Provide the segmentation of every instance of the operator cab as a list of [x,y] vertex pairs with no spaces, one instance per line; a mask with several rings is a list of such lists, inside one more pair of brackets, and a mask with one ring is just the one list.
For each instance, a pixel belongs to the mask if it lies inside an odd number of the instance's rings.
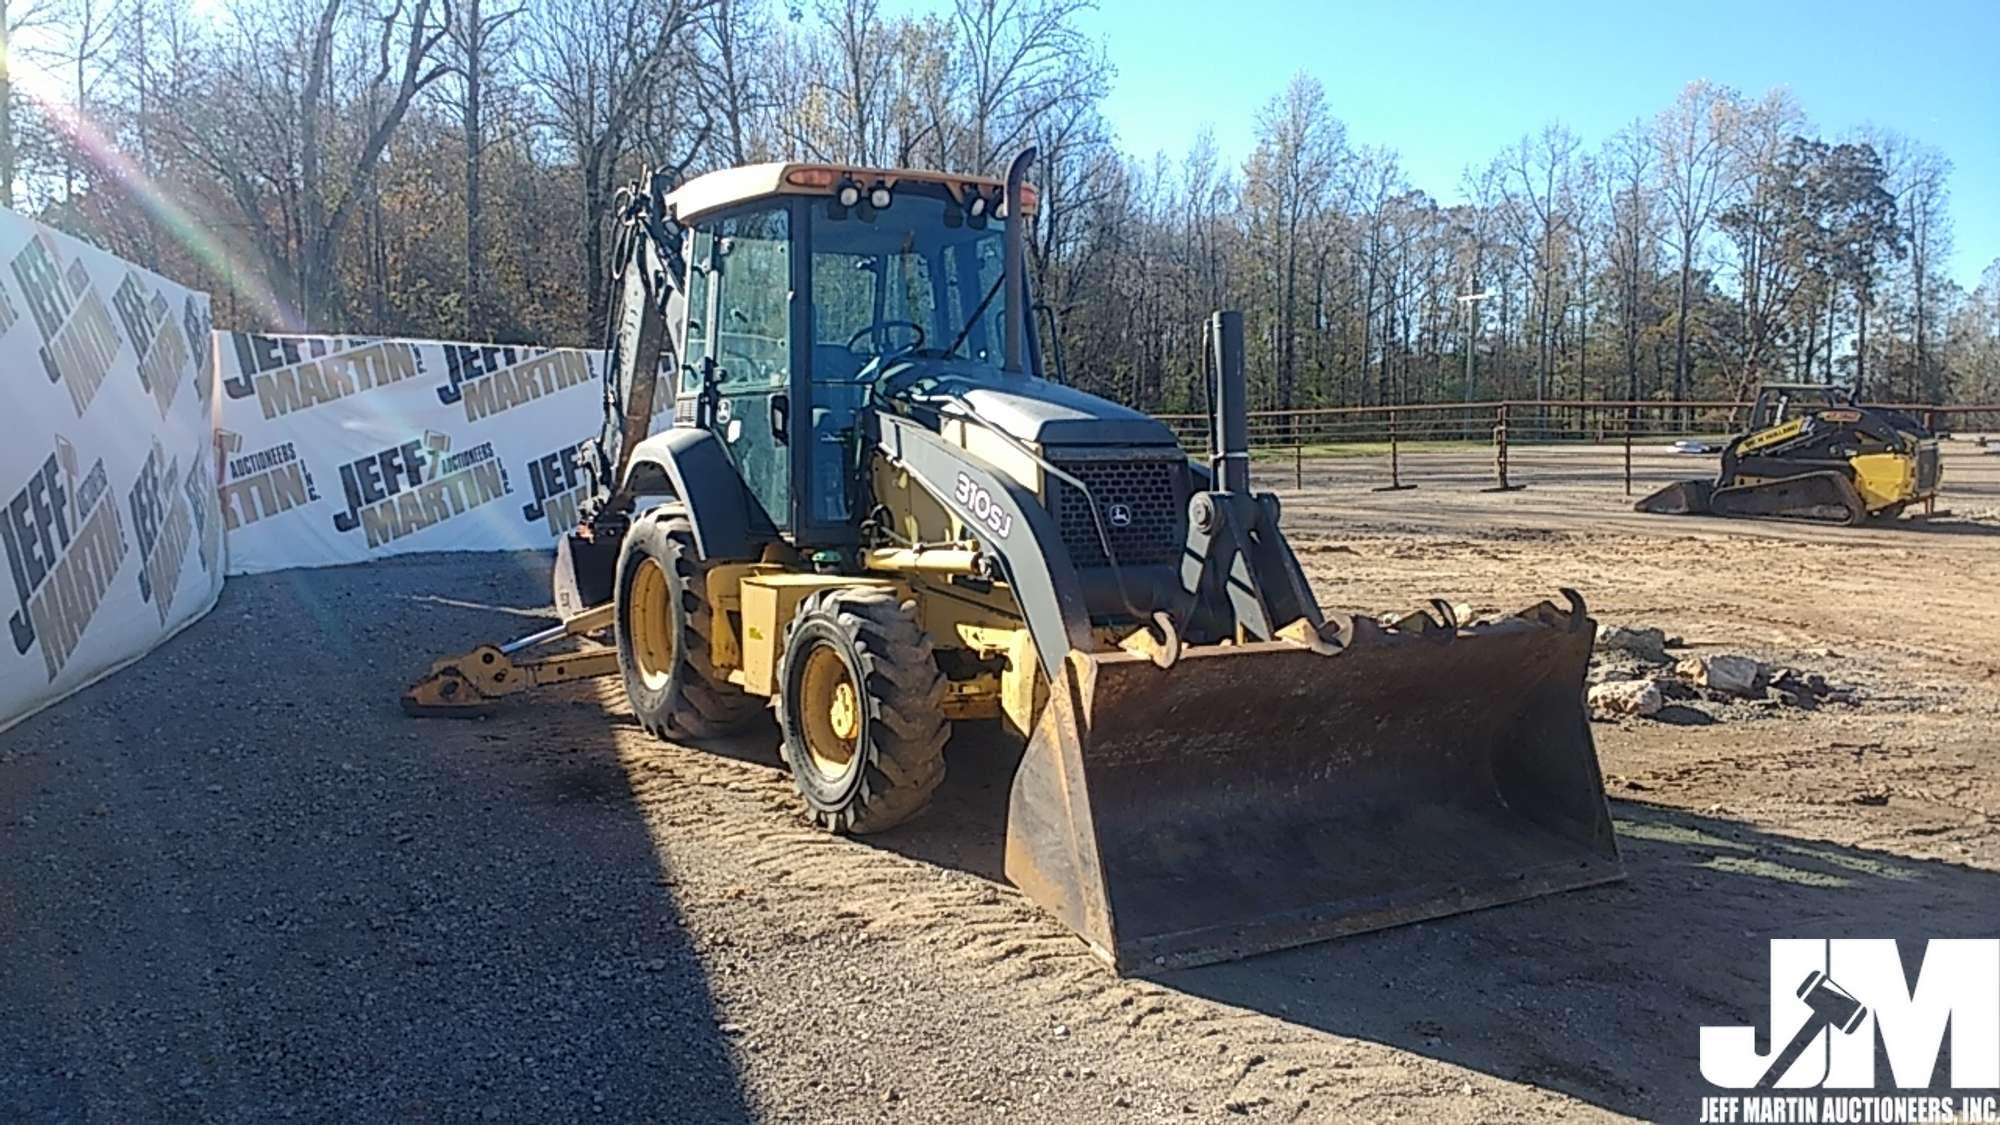
[[699,176],[667,196],[667,204],[684,229],[688,299],[675,410],[676,424],[703,426],[718,436],[770,525],[798,542],[832,545],[855,541],[855,491],[861,446],[856,417],[880,379],[920,366],[927,373],[993,378],[1009,370],[1040,377],[1039,350],[1029,345],[1019,363],[1006,363],[1002,183],[987,178],[772,163]]
[[1842,386],[1798,383],[1768,383],[1761,386],[1753,407],[1748,432],[1753,433],[1781,423],[1796,415],[1799,409],[1811,410],[1823,407],[1849,405],[1854,401],[1851,389]]

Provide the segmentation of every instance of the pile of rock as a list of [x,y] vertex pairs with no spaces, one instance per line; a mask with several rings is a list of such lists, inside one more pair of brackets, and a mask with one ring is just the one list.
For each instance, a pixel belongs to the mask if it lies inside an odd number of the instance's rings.
[[1658,716],[1670,706],[1703,703],[1713,706],[1698,709],[1708,722],[1718,717],[1714,710],[1740,706],[1815,709],[1826,703],[1857,705],[1860,697],[1854,688],[1829,682],[1823,675],[1769,664],[1751,657],[1733,654],[1688,654],[1677,657],[1668,650],[1682,648],[1682,642],[1655,628],[1606,624],[1599,629],[1587,700],[1592,719],[1603,720]]

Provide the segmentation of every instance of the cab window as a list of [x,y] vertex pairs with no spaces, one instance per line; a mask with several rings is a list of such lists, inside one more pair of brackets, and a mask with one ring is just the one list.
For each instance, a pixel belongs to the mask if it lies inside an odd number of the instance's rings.
[[714,227],[714,284],[718,287],[717,316],[714,344],[720,387],[726,390],[781,388],[789,384],[790,364],[791,251],[788,208],[781,206],[724,217]]
[[694,394],[701,390],[703,358],[708,354],[707,320],[709,315],[709,291],[714,264],[712,260],[714,240],[713,232],[698,227],[689,233],[686,249],[689,266],[687,326],[682,352],[681,393]]

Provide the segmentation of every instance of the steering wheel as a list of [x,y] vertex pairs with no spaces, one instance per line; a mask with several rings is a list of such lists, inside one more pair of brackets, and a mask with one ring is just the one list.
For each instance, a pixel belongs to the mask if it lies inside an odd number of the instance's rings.
[[[846,347],[851,354],[859,356],[872,356],[885,359],[891,359],[920,351],[926,341],[926,335],[922,326],[914,321],[904,320],[886,320],[860,328],[847,340]],[[914,340],[905,346],[884,351],[861,351],[858,346],[866,338],[891,328],[905,328],[914,333]]]

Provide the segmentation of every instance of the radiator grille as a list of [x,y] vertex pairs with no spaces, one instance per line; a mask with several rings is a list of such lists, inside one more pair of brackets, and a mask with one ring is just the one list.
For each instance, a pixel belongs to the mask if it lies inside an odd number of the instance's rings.
[[[1060,468],[1085,484],[1094,500],[1120,566],[1140,566],[1177,562],[1185,543],[1185,509],[1188,491],[1186,459],[1177,454],[1170,458],[1051,459]],[[1099,567],[1107,564],[1097,525],[1085,496],[1066,482],[1051,478],[1053,506],[1063,541],[1075,567]]]
[[1939,484],[1940,470],[1939,448],[1934,444],[1927,444],[1919,448],[1917,456],[1917,488],[1919,492],[1929,492],[1935,490]]

